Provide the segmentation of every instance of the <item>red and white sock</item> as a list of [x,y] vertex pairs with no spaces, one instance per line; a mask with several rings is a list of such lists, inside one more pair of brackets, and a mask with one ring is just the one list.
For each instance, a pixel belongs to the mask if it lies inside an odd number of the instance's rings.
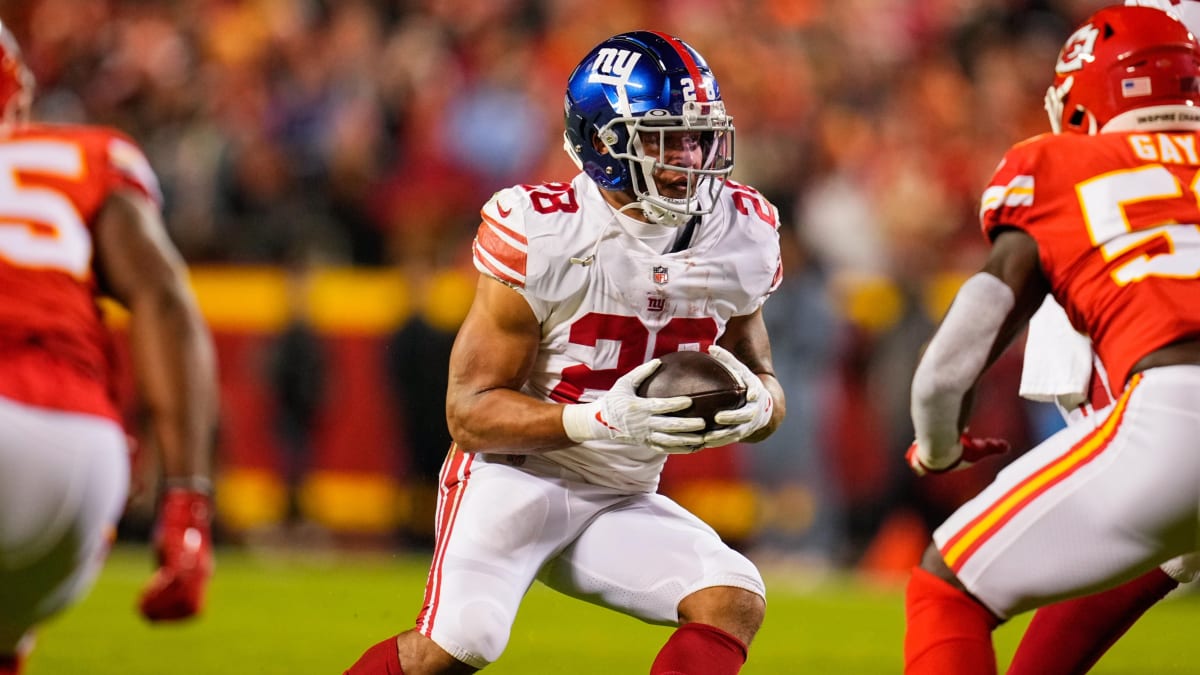
[[714,626],[694,622],[683,624],[674,632],[660,651],[651,667],[650,675],[733,675],[739,672],[747,657],[747,646],[736,637]]
[[997,669],[991,634],[998,622],[984,607],[966,594],[942,579],[918,567],[913,570],[906,592],[906,630],[904,646],[904,675],[996,675]]

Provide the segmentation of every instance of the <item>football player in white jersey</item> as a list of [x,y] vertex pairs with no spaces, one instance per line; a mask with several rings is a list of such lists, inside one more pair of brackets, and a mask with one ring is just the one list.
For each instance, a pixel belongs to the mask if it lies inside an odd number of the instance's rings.
[[[568,595],[653,623],[679,626],[647,669],[651,673],[728,674],[739,672],[765,611],[763,579],[749,560],[722,542],[714,530],[655,490],[668,455],[766,438],[785,415],[783,393],[774,376],[761,306],[781,280],[776,208],[753,189],[732,181],[734,131],[715,78],[702,57],[684,41],[659,32],[637,31],[608,38],[589,53],[569,77],[565,101],[566,149],[582,170],[571,182],[516,186],[497,192],[485,206],[473,250],[480,284],[451,356],[446,412],[454,442],[443,468],[434,554],[423,606],[413,629],[372,646],[347,672],[353,675],[475,672],[497,659],[505,648],[520,601],[535,579]],[[703,420],[668,415],[688,407],[690,398],[638,398],[636,386],[657,368],[660,355],[686,349],[710,351],[748,388],[745,407],[717,414],[718,429],[705,433]]]

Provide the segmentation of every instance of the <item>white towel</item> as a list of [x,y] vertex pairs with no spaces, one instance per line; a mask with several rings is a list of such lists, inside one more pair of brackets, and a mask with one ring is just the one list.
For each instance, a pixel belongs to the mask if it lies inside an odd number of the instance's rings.
[[1043,303],[1030,319],[1019,392],[1021,397],[1034,401],[1053,402],[1070,411],[1088,401],[1089,387],[1092,378],[1093,354],[1090,338],[1074,329],[1063,308],[1048,294]]

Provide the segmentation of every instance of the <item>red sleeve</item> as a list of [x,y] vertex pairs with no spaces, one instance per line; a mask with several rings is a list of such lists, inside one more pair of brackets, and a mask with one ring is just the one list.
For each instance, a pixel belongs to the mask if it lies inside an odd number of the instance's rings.
[[1035,185],[1035,156],[1031,150],[1031,144],[1026,143],[1012,147],[999,164],[981,198],[980,217],[983,234],[990,241],[994,239],[998,227],[1014,227],[1027,230],[1026,224],[1034,205]]

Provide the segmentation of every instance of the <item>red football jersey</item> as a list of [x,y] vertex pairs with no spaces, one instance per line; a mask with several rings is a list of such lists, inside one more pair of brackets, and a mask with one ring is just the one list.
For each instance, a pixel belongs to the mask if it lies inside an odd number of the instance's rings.
[[35,405],[119,418],[110,392],[111,342],[95,299],[98,290],[93,268],[93,229],[96,217],[109,195],[119,189],[135,189],[159,201],[158,182],[145,156],[127,137],[113,130],[97,127],[32,125],[0,134],[0,360],[0,396]]
[[1133,365],[1142,357],[1160,347],[1184,338],[1200,336],[1200,189],[1200,133],[1131,132],[1090,135],[1067,134],[1039,136],[1013,147],[1005,156],[984,193],[981,206],[982,228],[990,240],[999,228],[1016,227],[1037,240],[1042,268],[1056,297],[1077,329],[1088,334],[1098,355],[1107,366],[1113,391],[1121,391]]

